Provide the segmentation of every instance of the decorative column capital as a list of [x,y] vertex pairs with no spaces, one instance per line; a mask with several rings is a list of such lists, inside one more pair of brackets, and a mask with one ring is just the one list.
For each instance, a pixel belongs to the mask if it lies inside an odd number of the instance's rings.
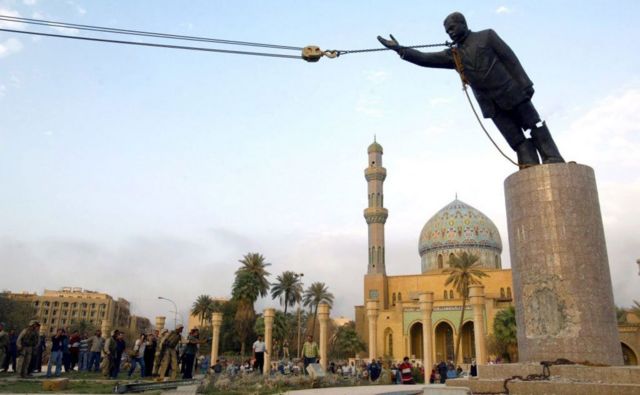
[[263,316],[265,323],[266,326],[267,322],[273,323],[275,315],[275,309],[273,308],[268,308],[264,310]]
[[367,315],[370,317],[377,317],[378,315],[378,301],[376,300],[371,299],[367,300],[366,305]]
[[364,216],[366,220],[367,224],[380,223],[384,224],[388,217],[388,209],[381,207],[371,207],[364,210]]
[[211,321],[213,326],[216,327],[217,327],[221,326],[223,319],[223,314],[219,312],[213,312],[212,315]]
[[485,302],[484,285],[479,284],[469,285],[469,292],[470,304],[473,305],[484,305]]
[[323,302],[318,305],[318,318],[320,322],[326,322],[329,320],[330,312],[330,308],[328,304]]
[[386,177],[387,173],[386,169],[383,167],[371,166],[367,168],[364,170],[366,180],[369,181],[375,180],[378,181],[384,181]]
[[430,313],[433,309],[433,301],[434,297],[433,292],[425,292],[419,294],[419,300],[420,310],[424,312],[428,312]]

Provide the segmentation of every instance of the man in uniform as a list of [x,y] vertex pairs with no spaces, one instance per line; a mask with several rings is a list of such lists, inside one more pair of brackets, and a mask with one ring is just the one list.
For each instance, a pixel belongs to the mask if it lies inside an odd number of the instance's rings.
[[[400,46],[393,36],[388,40],[378,36],[378,40],[386,47],[397,52],[403,60],[425,67],[455,69],[460,73],[462,79],[470,85],[482,111],[484,118],[491,118],[512,149],[517,153],[519,167],[523,168],[539,164],[538,152],[544,163],[565,163],[545,123],[541,120],[531,101],[534,91],[533,85],[515,54],[507,44],[491,29],[475,32],[469,30],[464,16],[459,11],[449,15],[444,21],[444,28],[454,43],[454,47],[438,52],[426,53]],[[526,138],[524,131],[531,130],[531,138]]]
[[35,346],[38,344],[40,323],[35,320],[31,320],[28,326],[22,330],[17,339],[17,348],[19,353],[17,370],[19,373],[20,377],[25,378],[30,374],[29,369]]
[[4,323],[0,323],[0,372],[4,369],[5,364],[4,363],[7,357],[10,340],[8,333],[4,331]]
[[158,376],[159,369],[163,358],[165,349],[163,346],[165,340],[169,333],[168,329],[164,328],[160,333],[157,343],[153,365],[152,376],[154,377]]
[[165,349],[160,368],[160,381],[164,380],[167,368],[171,365],[171,380],[176,380],[178,369],[178,358],[176,348],[180,343],[182,339],[181,334],[184,326],[182,324],[178,324],[176,328],[167,335],[161,347]]
[[117,358],[117,339],[119,335],[119,331],[116,329],[111,332],[111,335],[105,342],[103,350],[104,355],[103,358],[103,374],[105,377],[114,378],[113,372],[114,373],[116,369],[116,363],[119,364],[120,362]]

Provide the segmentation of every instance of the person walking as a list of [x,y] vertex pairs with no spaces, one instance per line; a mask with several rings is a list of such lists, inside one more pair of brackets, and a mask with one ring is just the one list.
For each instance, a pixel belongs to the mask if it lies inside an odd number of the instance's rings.
[[75,369],[79,362],[80,346],[81,336],[77,330],[72,332],[71,336],[69,338],[69,357],[70,359],[69,364],[71,372]]
[[152,376],[153,371],[154,359],[157,347],[157,334],[159,333],[156,329],[155,333],[151,333],[147,335],[146,345],[144,351],[144,355],[143,355],[145,366],[145,376]]
[[164,380],[168,367],[171,367],[171,380],[176,380],[178,371],[178,357],[176,349],[182,339],[181,333],[182,333],[184,327],[182,324],[178,324],[175,330],[171,331],[164,340],[164,341],[161,347],[164,348],[162,360],[159,373],[161,381]]
[[399,369],[401,376],[402,384],[414,384],[414,382],[412,372],[412,366],[407,356],[405,356],[402,363],[400,364]]
[[51,377],[52,366],[55,365],[55,376],[58,377],[61,375],[62,359],[62,350],[63,338],[66,337],[63,329],[59,328],[56,332],[51,338],[52,344],[49,359],[47,366],[47,370],[46,375],[47,378]]
[[307,375],[308,374],[307,370],[307,366],[313,363],[317,363],[317,359],[319,354],[318,347],[317,343],[313,339],[312,335],[308,335],[307,339],[303,345],[302,354],[303,354],[303,358],[304,374]]
[[91,371],[98,372],[100,368],[101,353],[104,348],[105,344],[105,340],[102,338],[102,334],[100,330],[96,330],[93,336],[90,338],[88,343],[89,347],[89,360],[87,368],[87,371]]
[[154,360],[153,367],[152,376],[157,377],[159,374],[160,367],[163,358],[165,349],[163,345],[169,333],[168,329],[164,328],[160,333],[160,337],[158,338],[156,352]]
[[189,379],[193,378],[194,364],[199,345],[205,342],[199,339],[199,331],[197,328],[193,328],[190,332],[187,338],[187,343],[184,350],[183,365],[183,379]]
[[8,354],[5,360],[5,372],[9,370],[10,365],[13,371],[13,372],[17,372],[17,359],[18,353],[17,340],[18,336],[16,334],[14,329],[9,331],[9,343]]
[[264,357],[266,350],[266,345],[263,339],[262,335],[258,335],[257,339],[252,346],[254,358],[256,362],[256,368],[260,375],[262,374],[264,369]]
[[146,347],[146,334],[140,334],[140,337],[135,341],[131,357],[131,365],[130,369],[128,373],[129,380],[135,371],[136,365],[140,365],[140,377],[143,378],[145,377],[145,364],[144,355]]
[[443,361],[441,361],[437,366],[438,373],[440,376],[440,383],[443,384],[446,382],[448,369],[447,364]]
[[115,368],[115,372],[112,372],[112,378],[116,379],[120,371],[122,360],[123,355],[126,348],[126,343],[124,339],[124,332],[119,332],[116,338],[116,351]]

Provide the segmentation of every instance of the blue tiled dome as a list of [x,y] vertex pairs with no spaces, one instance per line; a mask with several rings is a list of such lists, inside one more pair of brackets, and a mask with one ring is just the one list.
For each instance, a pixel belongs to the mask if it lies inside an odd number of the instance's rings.
[[470,247],[495,250],[498,254],[502,251],[501,239],[497,227],[486,215],[469,205],[459,200],[455,199],[435,214],[424,226],[420,234],[419,243],[419,253],[421,257],[428,252],[440,249],[465,248]]

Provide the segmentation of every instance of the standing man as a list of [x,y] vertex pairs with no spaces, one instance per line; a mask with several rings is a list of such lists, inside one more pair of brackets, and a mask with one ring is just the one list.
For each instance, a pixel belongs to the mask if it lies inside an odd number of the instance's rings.
[[183,379],[189,379],[193,378],[194,363],[195,359],[198,349],[199,344],[205,343],[207,341],[201,341],[199,338],[199,331],[196,327],[190,331],[190,332],[187,338],[187,343],[184,350],[183,367]]
[[[109,378],[113,378],[113,371],[115,371],[115,367],[117,355],[117,338],[120,332],[116,329],[111,332],[111,336],[105,341],[103,349],[103,375]],[[121,361],[117,361],[118,364]]]
[[[455,45],[441,52],[424,53],[413,49],[402,47],[393,36],[388,40],[378,36],[378,40],[386,47],[397,52],[403,60],[425,67],[434,68],[456,69],[464,82],[470,85],[485,118],[491,118],[512,149],[516,152],[520,168],[529,167],[540,163],[538,152],[544,163],[565,163],[544,121],[542,121],[531,101],[534,91],[533,85],[515,54],[507,44],[491,29],[473,32],[468,29],[465,17],[460,12],[453,12],[444,21],[444,29]],[[531,129],[531,138],[527,138],[523,132]]]
[[317,343],[313,339],[312,335],[308,335],[306,340],[303,346],[303,350],[304,366],[304,375],[308,374],[307,370],[307,366],[312,363],[317,363],[317,359],[319,354],[318,347]]
[[51,373],[52,367],[55,363],[55,371],[54,373],[56,377],[59,377],[61,373],[62,359],[63,354],[62,350],[62,346],[65,335],[63,329],[59,328],[56,332],[56,334],[51,337],[52,344],[47,369],[46,376],[47,378],[51,377]]
[[17,339],[17,349],[19,353],[18,362],[18,368],[17,370],[22,378],[29,376],[29,369],[35,346],[37,345],[39,338],[39,330],[40,326],[39,322],[35,320],[31,320],[28,326],[22,330]]
[[257,340],[254,342],[252,347],[255,361],[256,361],[256,366],[259,374],[263,374],[264,364],[264,358],[265,352],[267,352],[266,348],[266,344],[263,340],[263,337],[260,335],[258,335]]
[[164,328],[161,332],[157,343],[157,347],[153,367],[152,376],[158,376],[159,374],[160,365],[161,365],[165,350],[164,343],[169,333],[168,329]]
[[407,356],[405,356],[402,363],[400,364],[399,369],[401,376],[402,384],[414,384],[414,382],[412,372],[412,366]]
[[105,344],[104,345],[105,340],[100,336],[102,335],[100,330],[96,330],[93,336],[89,340],[89,352],[90,356],[87,368],[87,371],[92,371],[98,372],[100,364],[101,354]]
[[4,323],[0,323],[0,372],[5,368],[5,360],[8,355],[8,351],[10,342],[10,338],[8,333],[4,331]]
[[168,366],[171,366],[171,380],[176,380],[178,371],[178,358],[176,349],[182,339],[181,333],[182,333],[184,327],[182,324],[178,324],[176,328],[168,334],[164,340],[164,345],[163,343],[164,350],[162,360],[160,367],[160,381],[164,380]]
[[147,335],[146,346],[144,352],[144,357],[143,355],[145,366],[145,376],[152,376],[155,355],[157,347],[157,338],[159,331],[156,331]]
[[79,346],[78,370],[79,371],[84,371],[88,370],[90,352],[89,354],[89,339],[86,332],[82,334]]

